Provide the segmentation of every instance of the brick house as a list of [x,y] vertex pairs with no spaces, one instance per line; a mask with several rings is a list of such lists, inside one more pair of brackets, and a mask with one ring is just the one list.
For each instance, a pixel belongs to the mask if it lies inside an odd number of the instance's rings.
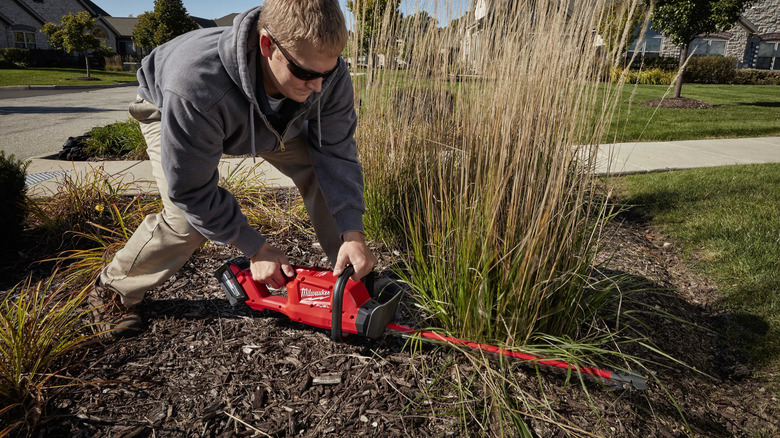
[[[132,39],[132,32],[139,18],[127,17],[113,17],[90,0],[0,0],[0,48],[49,49],[54,49],[47,42],[48,36],[39,31],[46,22],[59,23],[64,15],[86,11],[96,18],[98,32],[104,39],[105,45],[121,56],[142,56],[148,53],[148,49],[136,47]],[[191,17],[201,28],[232,25],[232,20],[237,14],[231,14],[215,20]]]
[[53,49],[47,42],[48,36],[39,31],[46,22],[59,23],[64,15],[86,11],[96,18],[99,38],[104,39],[107,47],[115,48],[117,34],[115,29],[106,22],[107,13],[90,0],[1,0],[0,5],[0,48]]

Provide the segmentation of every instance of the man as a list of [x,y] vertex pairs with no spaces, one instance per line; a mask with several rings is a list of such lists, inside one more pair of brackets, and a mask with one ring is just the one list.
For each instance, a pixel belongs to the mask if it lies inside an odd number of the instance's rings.
[[179,270],[206,239],[238,248],[250,260],[253,279],[278,289],[294,272],[286,255],[248,224],[232,194],[217,186],[219,161],[222,153],[258,155],[292,179],[300,191],[319,240],[338,276],[349,263],[356,269],[352,277],[355,281],[370,272],[378,261],[365,244],[362,223],[364,209],[362,172],[353,135],[356,127],[352,85],[345,63],[339,56],[347,40],[345,20],[337,0],[266,0],[264,5],[237,16],[231,28],[214,28],[192,31],[157,48],[144,59],[138,74],[138,98],[130,107],[130,113],[140,123],[163,204],[162,212],[148,216],[100,275],[88,299],[98,321],[111,324],[115,337],[135,334],[143,325],[136,308],[147,290],[162,283]]

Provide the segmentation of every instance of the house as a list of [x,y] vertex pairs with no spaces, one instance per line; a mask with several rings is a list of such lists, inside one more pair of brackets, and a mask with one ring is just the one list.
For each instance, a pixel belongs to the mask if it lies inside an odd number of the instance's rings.
[[[774,70],[780,70],[780,0],[757,0],[749,9],[745,11],[736,24],[727,31],[713,34],[703,35],[693,41],[690,48],[694,56],[709,55],[736,57],[738,68],[750,68]],[[495,0],[471,0],[465,33],[461,46],[461,58],[475,66],[480,65],[479,56],[481,46],[484,42],[484,30],[491,17],[501,13],[500,8],[506,7],[506,3]],[[673,45],[667,37],[648,28],[640,41],[635,41],[630,47],[627,55],[629,59],[635,52],[641,55],[651,57],[679,57],[680,47]]]
[[[703,35],[693,41],[689,48],[689,54],[696,56],[712,55],[734,57],[737,61],[736,68],[751,68],[773,70],[780,70],[780,0],[759,0],[744,12],[736,24],[729,31]],[[634,42],[630,47],[627,55],[630,59],[634,52],[647,57],[679,57],[681,49],[670,42],[668,38],[658,32],[648,29],[642,39]]]
[[[116,31],[116,46],[114,46],[114,51],[123,58],[128,57],[144,56],[150,52],[151,48],[138,47],[134,42],[132,36],[133,30],[139,19],[136,17],[115,17],[107,16],[102,18]],[[199,17],[191,16],[200,28],[207,28],[223,26],[232,26],[233,18],[239,14],[233,13],[221,18],[213,20]]]
[[[47,43],[48,36],[39,31],[46,22],[59,23],[64,15],[86,11],[96,18],[98,34],[104,40],[105,45],[124,58],[145,55],[150,50],[137,47],[132,38],[132,30],[138,22],[138,18],[128,17],[113,17],[90,0],[0,0],[0,48],[49,49],[54,49]],[[202,28],[232,25],[233,18],[239,14],[230,14],[224,17],[214,20],[197,17],[190,17]]]
[[106,47],[115,47],[117,34],[113,27],[108,24],[104,18],[110,15],[90,0],[1,0],[0,5],[0,48],[49,49],[54,49],[47,43],[48,36],[39,31],[46,22],[59,23],[64,15],[86,11],[97,19],[98,36],[104,40]]

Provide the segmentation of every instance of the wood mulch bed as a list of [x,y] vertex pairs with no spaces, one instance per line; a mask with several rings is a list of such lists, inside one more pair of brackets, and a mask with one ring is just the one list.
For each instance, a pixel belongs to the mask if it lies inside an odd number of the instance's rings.
[[[518,435],[511,429],[502,431],[497,410],[478,402],[485,389],[479,379],[461,387],[477,397],[461,401],[454,378],[476,374],[479,366],[455,350],[428,345],[412,352],[404,339],[390,335],[375,341],[352,336],[340,344],[330,340],[326,331],[299,325],[279,315],[230,306],[212,273],[226,260],[239,254],[229,248],[207,245],[170,281],[150,292],[141,307],[149,329],[134,338],[95,342],[73,356],[67,374],[81,383],[52,391],[37,437],[403,436],[445,436]],[[650,313],[639,316],[646,325],[647,340],[700,372],[629,346],[628,352],[643,356],[652,372],[647,391],[608,391],[595,384],[566,383],[565,376],[525,366],[508,366],[503,372],[522,384],[526,399],[548,404],[558,417],[552,422],[528,415],[524,422],[540,437],[591,434],[613,437],[640,436],[677,437],[692,434],[711,437],[776,436],[780,433],[780,404],[761,377],[754,375],[744,358],[744,346],[726,342],[722,330],[734,320],[717,306],[718,296],[715,285],[690,270],[677,256],[674,243],[637,221],[630,219],[610,225],[604,237],[603,259],[610,258],[607,275],[621,277],[620,287],[633,290],[649,308],[667,312],[692,324]],[[324,256],[310,233],[290,232],[270,238],[299,265],[322,265]],[[397,256],[377,248],[381,268],[397,261]],[[461,406],[475,414],[464,418],[452,415]],[[671,394],[680,410],[668,398]]]

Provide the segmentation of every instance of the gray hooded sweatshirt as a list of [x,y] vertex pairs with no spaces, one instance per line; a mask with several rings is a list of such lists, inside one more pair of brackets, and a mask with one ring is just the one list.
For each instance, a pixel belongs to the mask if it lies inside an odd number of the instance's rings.
[[223,153],[235,155],[264,153],[281,149],[283,140],[307,134],[312,164],[329,209],[336,219],[340,232],[362,231],[362,215],[364,211],[362,168],[358,161],[354,134],[356,126],[352,84],[345,62],[339,58],[339,69],[322,83],[321,92],[311,94],[303,104],[293,106],[285,123],[273,125],[266,115],[269,109],[260,76],[257,21],[260,11],[259,6],[236,17],[232,27],[210,28],[192,31],[158,47],[144,59],[138,74],[140,96],[156,105],[161,110],[162,166],[169,185],[169,195],[173,203],[181,208],[189,222],[208,239],[217,243],[234,245],[248,257],[257,252],[266,239],[249,224],[232,194],[217,185],[219,178],[217,167]]

